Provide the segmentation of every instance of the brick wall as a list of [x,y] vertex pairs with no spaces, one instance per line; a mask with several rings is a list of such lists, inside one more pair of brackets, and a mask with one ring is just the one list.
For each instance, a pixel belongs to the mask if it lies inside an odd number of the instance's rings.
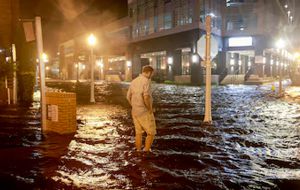
[[[56,92],[46,92],[46,101],[47,113],[46,128],[42,130],[45,132],[55,132],[61,134],[71,133],[75,133],[77,128],[76,115],[76,94],[74,93]],[[55,111],[59,111],[57,113],[57,118],[56,115]],[[53,108],[57,106],[57,110]]]

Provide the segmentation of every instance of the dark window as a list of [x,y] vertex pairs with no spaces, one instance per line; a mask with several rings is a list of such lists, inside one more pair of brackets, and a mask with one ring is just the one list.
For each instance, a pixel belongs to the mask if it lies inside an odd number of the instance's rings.
[[164,29],[168,29],[172,28],[172,5],[171,1],[166,1],[164,5]]

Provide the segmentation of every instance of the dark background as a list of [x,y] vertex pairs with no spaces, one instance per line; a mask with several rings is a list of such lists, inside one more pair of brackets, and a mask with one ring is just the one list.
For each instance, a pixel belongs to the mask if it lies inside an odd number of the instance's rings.
[[96,28],[119,18],[127,15],[127,0],[0,0],[0,49],[9,47],[13,38],[16,26],[22,23],[17,19],[34,19],[35,16],[41,16],[42,18],[44,45],[45,52],[51,55],[56,52],[58,43],[71,38],[82,33],[91,32]]

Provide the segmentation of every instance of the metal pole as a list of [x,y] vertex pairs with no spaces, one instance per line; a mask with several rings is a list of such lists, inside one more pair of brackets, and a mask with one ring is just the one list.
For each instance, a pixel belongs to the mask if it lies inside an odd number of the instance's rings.
[[94,92],[94,63],[93,52],[93,48],[91,48],[91,88],[90,101],[91,103],[95,103]]
[[283,62],[282,54],[283,50],[281,48],[280,50],[280,55],[279,70],[279,88],[278,95],[281,96],[282,94],[282,60]]
[[39,61],[39,69],[40,87],[40,94],[41,98],[40,102],[41,110],[41,115],[42,131],[46,129],[46,110],[45,83],[45,70],[44,61],[42,57],[43,51],[43,45],[42,32],[41,21],[41,17],[35,17],[36,38],[37,42],[37,46]]
[[8,87],[7,75],[5,78],[5,86],[7,90],[7,98],[8,96],[7,101],[8,105],[12,104],[11,103],[10,98],[10,90]]
[[39,84],[38,82],[39,70],[39,64],[36,64],[36,70],[35,77],[36,81],[35,79],[35,84],[36,90]]
[[79,61],[77,64],[77,69],[76,67],[77,71],[77,74],[76,79],[77,77],[77,82],[79,82]]
[[205,100],[205,113],[204,122],[209,124],[212,122],[211,107],[211,16],[207,16],[206,19],[206,46],[205,53],[206,77],[206,81]]
[[14,70],[13,75],[13,104],[17,104],[17,83],[16,68],[16,51],[15,44],[12,44],[12,54],[13,66]]

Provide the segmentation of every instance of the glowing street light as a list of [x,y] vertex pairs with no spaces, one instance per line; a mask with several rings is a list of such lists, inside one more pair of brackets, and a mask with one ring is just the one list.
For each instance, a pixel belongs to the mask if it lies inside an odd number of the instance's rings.
[[132,66],[132,62],[128,60],[127,59],[126,64],[128,68]]
[[170,65],[174,64],[173,63],[173,56],[172,58],[171,56],[167,58],[167,63]]
[[91,103],[95,103],[94,92],[94,62],[93,47],[96,45],[97,41],[96,36],[95,38],[94,34],[90,34],[87,40],[89,45],[91,48],[91,56],[90,60],[91,68],[91,84],[90,101]]
[[281,49],[285,47],[285,41],[283,39],[279,39],[276,43],[276,47],[279,49]]
[[96,45],[97,41],[96,36],[95,38],[94,34],[90,34],[88,38],[88,44],[92,47]]
[[42,56],[42,58],[45,63],[49,62],[49,59],[47,54],[45,53],[43,53]]
[[192,57],[192,63],[196,63],[199,62],[199,56],[197,54],[193,54]]

